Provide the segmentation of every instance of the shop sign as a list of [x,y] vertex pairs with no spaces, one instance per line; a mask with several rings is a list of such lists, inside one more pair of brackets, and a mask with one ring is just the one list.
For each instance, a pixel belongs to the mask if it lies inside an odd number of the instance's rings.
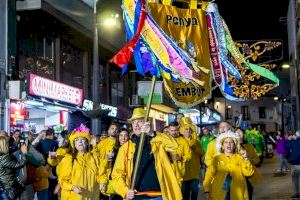
[[107,115],[111,117],[116,117],[117,115],[117,107],[112,106],[104,104],[100,104],[102,110],[110,110],[110,111]]
[[10,124],[11,126],[24,127],[25,121],[24,121],[26,116],[26,112],[25,108],[24,103],[20,102],[11,102],[10,105]]
[[[142,100],[144,104],[146,104],[148,99],[149,93],[151,89],[151,81],[139,81],[137,82],[138,88],[138,95]],[[153,94],[152,103],[154,103],[158,104],[163,103],[163,92],[162,81],[156,81],[155,84],[154,92]]]
[[154,110],[151,109],[149,115],[151,117],[158,120],[166,122],[168,121],[168,114],[167,114]]
[[43,97],[68,103],[80,106],[82,105],[83,96],[83,92],[82,89],[77,88],[64,84],[45,78],[38,76],[34,74],[30,74],[30,78],[29,93],[31,95]]
[[84,99],[83,103],[82,110],[86,111],[90,111],[93,110],[93,101],[85,99]]

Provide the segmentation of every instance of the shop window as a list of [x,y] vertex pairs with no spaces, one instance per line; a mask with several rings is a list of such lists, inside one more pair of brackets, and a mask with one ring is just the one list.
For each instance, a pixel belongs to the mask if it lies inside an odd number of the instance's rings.
[[75,87],[82,88],[83,88],[83,51],[80,49],[64,41],[62,42],[61,59],[61,66],[62,76],[63,74],[61,81],[68,85],[71,85]]
[[249,107],[247,106],[242,106],[241,108],[241,112],[244,118],[244,120],[250,120]]
[[227,108],[226,106],[225,118],[228,119],[232,119],[232,108],[228,106]]
[[37,35],[32,35],[22,34],[19,40],[19,50],[18,48],[19,56],[19,78],[22,79],[26,78],[26,75],[30,73],[34,73],[43,77],[54,79],[54,40],[51,38],[44,37]]
[[111,95],[112,105],[120,105],[124,104],[123,99],[124,99],[123,96],[124,91],[123,82],[118,82],[120,83],[112,83],[111,86]]
[[265,119],[266,117],[266,107],[259,107],[259,118],[261,119]]
[[124,105],[124,86],[123,79],[119,78],[121,77],[120,71],[111,71],[110,75],[111,87],[111,104],[114,105]]

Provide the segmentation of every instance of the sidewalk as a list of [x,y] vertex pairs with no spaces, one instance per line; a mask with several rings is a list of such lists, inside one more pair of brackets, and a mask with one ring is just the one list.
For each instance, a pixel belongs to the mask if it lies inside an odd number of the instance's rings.
[[253,200],[287,200],[291,199],[292,192],[291,175],[290,171],[285,175],[281,175],[275,170],[279,169],[279,160],[276,156],[271,159],[265,159],[263,165],[258,169],[261,173],[263,178],[261,183],[256,186],[255,185]]
[[[258,168],[258,169],[262,175],[262,181],[256,187],[255,185],[254,191],[253,200],[290,200],[291,198],[292,193],[291,176],[290,171],[285,175],[281,175],[277,172],[276,171],[279,167],[279,160],[276,156],[271,159],[265,159],[264,162],[260,168]],[[204,200],[205,198],[203,194],[203,191],[201,186],[199,193],[198,200]]]

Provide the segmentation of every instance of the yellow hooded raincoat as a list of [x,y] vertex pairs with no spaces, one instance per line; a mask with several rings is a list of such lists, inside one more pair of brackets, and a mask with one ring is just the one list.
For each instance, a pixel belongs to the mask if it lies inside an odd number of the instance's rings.
[[[70,154],[68,154],[62,159],[61,164],[63,166],[63,170],[61,170],[58,179],[62,189],[61,194],[61,200],[93,200],[98,199],[100,194],[99,187],[99,172],[101,169],[100,163],[97,154],[93,154],[90,152],[82,154],[78,154],[74,160]],[[77,194],[73,192],[72,187],[74,186],[78,186],[82,188],[82,194]]]
[[[178,149],[176,150],[176,154],[182,159],[179,161],[173,161],[172,166],[174,169],[175,174],[176,172],[176,176],[181,186],[182,180],[183,182],[183,177],[186,171],[185,169],[186,163],[187,162],[191,160],[191,150],[189,145],[187,141],[184,137],[180,136],[173,139],[177,140],[176,141],[178,145]],[[177,173],[178,172],[180,173]]]
[[200,175],[201,165],[201,158],[204,154],[204,152],[201,146],[201,145],[197,139],[197,137],[196,133],[193,133],[191,139],[186,139],[190,147],[191,151],[191,160],[186,162],[185,169],[185,173],[183,179],[185,181],[196,179],[199,179]]
[[[151,146],[152,152],[154,156],[155,162],[155,166],[161,190],[162,196],[164,200],[182,200],[181,190],[177,179],[173,170],[167,154],[167,152],[175,152],[178,146],[174,138],[168,136],[164,134],[159,134],[151,140]],[[126,194],[130,187],[131,183],[133,168],[134,166],[133,159],[136,146],[131,140],[122,145],[119,150],[114,166],[112,173],[112,184],[115,191],[121,196],[125,198]]]
[[223,190],[223,185],[227,175],[231,175],[232,178],[230,186],[230,199],[235,200],[249,200],[246,181],[245,176],[249,176],[253,175],[254,171],[253,167],[250,161],[245,160],[242,156],[238,154],[234,154],[231,156],[225,156],[225,154],[221,153],[214,158],[212,164],[208,166],[208,167],[203,184],[204,190],[205,192],[209,192],[210,200],[218,200],[225,199],[227,192]]

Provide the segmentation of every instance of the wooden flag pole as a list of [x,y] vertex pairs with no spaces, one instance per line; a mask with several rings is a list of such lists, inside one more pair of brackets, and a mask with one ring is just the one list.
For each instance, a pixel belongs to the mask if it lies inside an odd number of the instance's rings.
[[[137,173],[140,163],[142,152],[144,144],[145,136],[146,133],[144,133],[142,132],[140,136],[140,140],[138,148],[136,160],[134,168],[132,181],[131,184],[131,189],[134,189],[135,187]],[[148,96],[148,99],[146,107],[146,113],[144,118],[145,122],[148,121],[150,110],[152,100],[155,86],[156,78],[156,76],[152,76],[152,79],[150,92]]]

